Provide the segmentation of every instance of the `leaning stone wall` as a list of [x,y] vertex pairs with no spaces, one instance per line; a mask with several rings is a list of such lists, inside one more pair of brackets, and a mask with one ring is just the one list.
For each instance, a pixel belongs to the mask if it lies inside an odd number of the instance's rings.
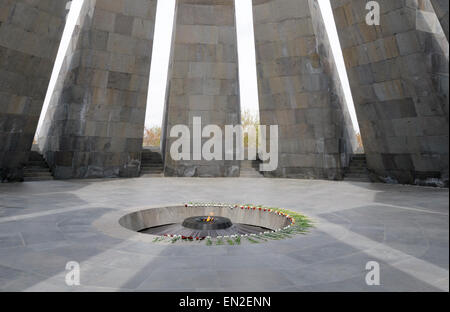
[[65,22],[66,7],[66,1],[59,0],[37,1],[13,0],[0,1],[0,180],[21,180],[23,176],[22,168],[27,161],[32,144],[56,56]]
[[340,138],[340,145],[341,165],[344,167],[348,167],[351,155],[361,151],[357,138],[356,133],[350,113],[349,106],[353,104],[348,102],[351,99],[347,99],[345,93],[339,73],[330,41],[330,39],[326,30],[325,23],[329,23],[329,21],[324,19],[318,3],[319,0],[308,0],[315,34],[317,43],[317,50],[325,71],[331,79],[330,86],[331,101],[335,102],[342,112],[341,119],[339,123],[339,129],[342,133],[336,135]]
[[257,66],[261,124],[279,126],[279,165],[277,170],[270,174],[281,177],[341,179],[348,158],[344,154],[352,151],[351,139],[347,145],[347,152],[344,147],[346,139],[346,116],[343,110],[342,96],[340,82],[335,74],[333,78],[333,63],[324,60],[330,54],[328,39],[323,32],[319,33],[320,37],[316,38],[314,25],[319,28],[320,18],[316,13],[313,21],[308,0],[253,0]]
[[356,0],[331,0],[357,112],[369,168],[378,176],[389,181],[393,180],[402,183],[415,183],[432,178],[448,180],[448,42],[444,34],[440,32],[437,19],[429,1],[407,1],[399,0],[379,1],[381,8],[380,26],[370,26],[364,21],[368,12],[365,8],[366,1]]
[[39,140],[47,160],[56,178],[132,177],[139,175],[147,95],[156,11],[156,0],[135,0],[131,1],[117,0],[86,0],[77,28],[72,37],[71,47],[68,52],[54,92]]
[[448,41],[449,35],[449,1],[447,0],[431,0],[431,3],[438,18],[440,22],[442,28],[446,36],[446,37]]
[[[169,74],[169,92],[166,105],[165,136],[166,140],[165,151],[165,174],[171,176],[235,176],[239,174],[239,166],[236,161],[214,160],[194,160],[195,152],[192,147],[193,123],[193,117],[201,117],[202,126],[210,124],[218,125],[223,130],[225,125],[235,125],[240,123],[236,28],[235,23],[234,0],[178,0]],[[170,138],[170,130],[175,125],[187,125],[191,131],[191,143],[190,160],[173,160],[170,154],[171,144],[178,138]]]

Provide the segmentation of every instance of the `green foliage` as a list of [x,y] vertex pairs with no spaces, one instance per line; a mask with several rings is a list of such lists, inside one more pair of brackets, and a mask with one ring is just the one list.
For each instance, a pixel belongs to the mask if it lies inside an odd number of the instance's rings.
[[248,148],[249,144],[249,139],[248,132],[250,128],[254,128],[256,131],[256,136],[255,140],[256,144],[256,148],[258,145],[258,141],[259,127],[258,127],[260,124],[259,119],[257,115],[253,114],[248,110],[244,110],[241,114],[241,124],[244,130],[244,147]]
[[153,242],[160,242],[165,240],[167,238],[163,236],[157,236],[159,237],[155,237],[153,240]]
[[144,131],[143,146],[160,146],[161,134],[161,127],[153,126],[155,127],[149,128],[145,128]]
[[249,236],[246,236],[246,239],[251,243],[260,243]]
[[253,236],[256,237],[256,238],[261,240],[264,241],[269,241],[263,236],[265,235],[255,235],[257,236]]
[[226,240],[229,245],[234,245],[234,241],[231,239],[229,238]]
[[[241,245],[242,237],[246,238],[248,242],[255,244],[255,243],[266,242],[269,240],[278,240],[291,238],[295,235],[300,234],[305,235],[314,224],[312,220],[305,216],[297,212],[274,207],[265,207],[262,205],[246,204],[242,206],[248,206],[269,209],[276,212],[281,212],[288,215],[296,221],[285,229],[281,229],[275,232],[270,232],[247,236],[242,236],[238,235],[233,237],[226,238],[222,237],[213,239],[209,237],[205,239],[196,240],[200,243],[203,240],[205,241],[207,246],[218,245]],[[160,236],[154,238],[152,242],[158,242],[163,241],[168,237]],[[173,238],[169,238],[171,243],[175,243],[181,240],[178,236]],[[186,241],[194,241],[194,239],[187,238]],[[191,201],[189,204],[193,204]]]

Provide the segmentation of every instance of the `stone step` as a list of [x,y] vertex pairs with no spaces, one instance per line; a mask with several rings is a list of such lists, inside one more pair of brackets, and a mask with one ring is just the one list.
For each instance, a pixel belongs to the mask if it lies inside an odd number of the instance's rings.
[[30,152],[28,164],[24,167],[24,181],[28,182],[37,181],[44,181],[53,180],[53,177],[49,167],[46,162],[42,155],[38,151],[34,150]]
[[141,169],[163,169],[164,167],[164,165],[162,164],[141,164]]
[[343,181],[348,182],[354,182],[367,183],[371,183],[373,182],[368,179],[360,178],[354,178],[352,179],[346,179]]
[[141,162],[141,166],[163,166],[163,162]]
[[49,177],[24,177],[24,181],[27,182],[44,181],[48,181],[53,180],[53,177],[51,176]]
[[353,154],[355,155],[351,155],[350,160],[349,166],[346,171],[344,178],[344,181],[365,182],[371,182],[369,177],[369,173],[367,169],[366,155],[364,154]]
[[150,169],[141,169],[141,174],[148,173],[157,173],[162,172],[165,170],[162,168],[154,168]]
[[362,174],[368,174],[368,173],[367,169],[363,167],[359,168],[350,167],[349,169],[348,167],[347,173],[351,174],[352,173],[359,174],[357,173]]
[[48,167],[46,162],[44,161],[46,160],[30,160],[29,162],[28,160],[27,166],[33,166],[44,167],[42,166]]
[[351,161],[350,162],[350,166],[367,166],[367,163],[364,161],[357,161],[353,160]]
[[358,167],[350,166],[352,167],[348,167],[347,170],[348,171],[365,171],[366,173],[367,169],[367,166],[362,166]]
[[361,171],[362,170],[367,171],[367,166],[351,166],[346,169],[349,171],[353,171],[353,170],[357,171]]
[[241,161],[240,163],[240,167],[243,168],[255,168],[255,169],[259,168],[260,162],[256,161]]
[[372,181],[368,178],[347,178],[347,176],[344,180],[344,181],[349,182],[360,182],[371,183]]
[[37,172],[46,171],[44,172],[50,171],[50,168],[48,167],[41,167],[36,166],[32,167],[24,167],[23,170],[26,171],[33,172]]
[[367,163],[365,162],[356,162],[352,161],[349,165],[351,167],[367,167]]
[[163,164],[164,163],[160,161],[156,162],[150,162],[142,161],[141,164],[141,166],[162,166]]
[[150,160],[146,160],[142,159],[141,162],[141,164],[161,164],[163,163],[161,159]]
[[160,156],[142,156],[141,159],[143,161],[162,161],[162,157]]
[[260,174],[259,170],[252,168],[242,168],[241,167],[240,172],[250,172],[248,173],[254,172]]
[[24,172],[24,177],[50,177],[52,176],[51,172],[47,171],[48,172]]
[[351,159],[350,162],[353,163],[366,163],[366,160],[364,159]]
[[141,177],[147,177],[145,178],[154,177],[164,177],[164,175],[161,171],[161,173],[145,173],[141,174]]
[[347,172],[345,175],[345,177],[367,177],[370,175],[366,172]]
[[353,161],[366,161],[366,156],[364,155],[352,155],[350,159]]
[[241,167],[240,173],[240,177],[263,177],[263,176],[258,170],[250,168],[243,168]]
[[345,178],[368,178],[369,176],[368,174],[364,173],[347,173],[345,176]]
[[350,159],[350,162],[359,163],[366,163],[366,159]]
[[242,173],[241,171],[240,176],[242,178],[263,178],[264,176],[258,173]]
[[36,166],[32,167],[24,167],[24,171],[29,172],[49,172],[51,171],[49,167],[39,167]]
[[148,177],[159,177],[164,176],[164,166],[161,155],[158,151],[154,151],[146,149],[142,151],[141,158],[141,176]]
[[163,163],[154,164],[150,164],[142,163],[141,166],[141,168],[155,168],[164,167]]
[[27,163],[24,167],[25,168],[44,168],[48,169],[49,167],[46,162],[39,163],[37,162],[31,162]]
[[52,173],[49,171],[34,171],[36,172],[28,171],[24,171],[24,176],[52,176]]
[[150,172],[163,172],[164,170],[164,168],[142,168],[141,171],[141,173]]
[[45,161],[43,157],[39,152],[35,151],[31,151],[29,155],[29,161],[42,161],[46,162]]
[[161,154],[158,152],[144,151],[140,154],[144,157],[161,157]]

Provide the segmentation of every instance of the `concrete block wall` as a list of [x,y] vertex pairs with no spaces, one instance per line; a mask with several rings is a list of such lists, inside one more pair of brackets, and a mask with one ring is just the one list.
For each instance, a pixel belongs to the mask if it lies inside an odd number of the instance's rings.
[[340,146],[341,166],[346,168],[349,164],[351,155],[361,151],[356,135],[357,131],[354,126],[350,113],[349,105],[352,105],[346,97],[342,82],[338,70],[331,44],[330,39],[326,30],[325,24],[330,22],[322,15],[319,4],[319,0],[308,0],[310,9],[313,26],[317,44],[317,49],[324,71],[330,76],[330,96],[334,106],[338,106],[342,112],[336,116],[343,118],[338,122],[339,128],[336,134],[340,141]]
[[449,1],[445,0],[431,0],[431,3],[438,18],[440,22],[442,28],[446,36],[446,37],[448,41],[449,35]]
[[367,1],[357,0],[331,0],[356,108],[369,169],[382,180],[403,183],[424,183],[433,179],[442,184],[448,183],[448,42],[444,34],[439,31],[438,22],[430,1],[409,1],[399,0],[379,1],[381,12],[380,26],[366,24],[365,19],[368,12],[365,8]]
[[[297,178],[342,179],[347,160],[346,154],[353,150],[351,141],[347,136],[348,117],[342,109],[344,105],[340,83],[335,71],[333,61],[324,60],[330,54],[328,38],[324,32],[320,32],[317,38],[315,30],[323,22],[315,9],[311,10],[309,0],[253,0],[253,5],[260,111],[261,124],[279,126],[279,165],[277,170],[267,174],[282,177]],[[314,22],[311,15],[314,11]]]
[[15,0],[5,0],[0,2],[0,180],[20,181],[23,177],[23,166],[27,162],[50,78],[65,23],[66,8],[66,1],[60,0],[35,1]]
[[[202,127],[211,124],[218,125],[223,130],[225,125],[235,125],[240,123],[240,118],[236,32],[235,21],[234,0],[178,0],[177,4],[171,60],[169,72],[169,88],[166,106],[165,135],[166,140],[165,151],[165,174],[171,176],[239,176],[239,163],[235,161],[218,160],[194,160],[194,151],[192,147],[193,123],[193,117],[201,117]],[[187,125],[191,131],[191,149],[190,160],[173,160],[170,154],[171,144],[178,138],[170,138],[170,129],[175,125]]]
[[148,85],[156,12],[157,0],[135,0],[131,1],[119,0],[86,0],[79,20],[79,24],[72,37],[71,46],[65,58],[63,69],[60,73],[57,86],[51,100],[39,141],[45,157],[53,171],[55,178],[63,179],[72,178],[132,177],[139,176]]

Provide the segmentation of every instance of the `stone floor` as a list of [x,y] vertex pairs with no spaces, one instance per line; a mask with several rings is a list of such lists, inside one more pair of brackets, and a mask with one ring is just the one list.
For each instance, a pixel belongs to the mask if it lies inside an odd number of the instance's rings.
[[[363,183],[295,180],[238,178],[214,179],[182,178],[138,178],[140,179],[88,181],[50,181],[0,185],[0,289],[6,291],[282,291],[449,291],[449,193],[447,189]],[[187,201],[210,201],[264,204],[300,211],[314,219],[316,226],[309,234],[281,241],[237,246],[207,246],[203,243],[194,243],[187,245],[161,245],[108,237],[91,224],[104,215],[118,209],[182,203]],[[65,285],[66,264],[69,260],[81,263],[81,286],[70,287]],[[378,261],[381,269],[381,286],[367,286],[365,282],[367,261]]]

